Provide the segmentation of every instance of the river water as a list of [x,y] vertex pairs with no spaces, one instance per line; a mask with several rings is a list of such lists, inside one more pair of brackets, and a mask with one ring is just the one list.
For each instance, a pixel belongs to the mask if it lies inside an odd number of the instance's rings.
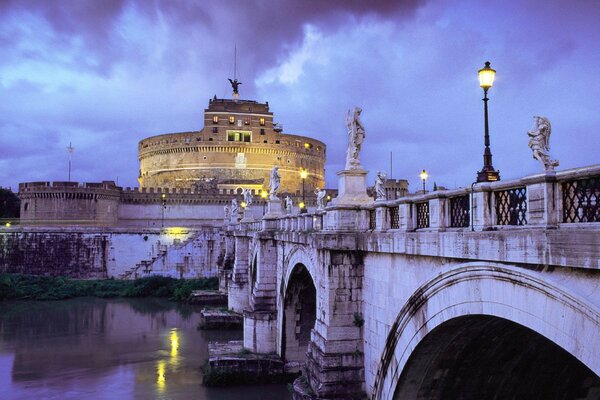
[[53,302],[0,302],[0,399],[104,399],[109,400],[124,399],[219,399],[225,400],[292,399],[286,385],[271,385],[221,388],[207,388],[201,385],[202,378],[201,367],[208,359],[207,342],[241,339],[241,332],[217,331],[197,331],[199,307],[183,306],[161,299],[106,300],[90,298]]

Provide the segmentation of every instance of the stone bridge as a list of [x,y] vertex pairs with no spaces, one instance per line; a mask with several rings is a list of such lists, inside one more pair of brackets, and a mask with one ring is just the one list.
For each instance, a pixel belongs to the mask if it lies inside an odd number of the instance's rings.
[[320,212],[288,216],[268,214],[260,221],[230,225],[226,237],[225,269],[220,272],[223,290],[227,290],[230,308],[244,314],[244,346],[255,353],[279,353],[289,371],[301,370],[303,374],[294,384],[296,398],[341,399],[356,398],[387,399],[409,399],[600,398],[600,165],[591,167],[540,174],[510,181],[476,184],[472,188],[430,192],[389,201],[346,201],[356,197],[356,185],[341,182],[339,200]]

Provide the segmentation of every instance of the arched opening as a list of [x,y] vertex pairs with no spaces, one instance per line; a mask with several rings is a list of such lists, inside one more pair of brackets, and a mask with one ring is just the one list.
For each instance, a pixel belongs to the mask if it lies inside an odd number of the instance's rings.
[[311,336],[311,331],[314,327],[316,319],[316,289],[312,278],[309,272],[305,266],[301,264],[296,264],[290,276],[284,302],[283,328],[282,349],[282,357],[286,363],[286,371],[291,372],[297,372],[306,360],[306,353]]
[[427,334],[411,354],[401,374],[394,395],[395,399],[549,399],[592,399],[600,393],[600,378],[586,366],[562,348],[535,331],[506,319],[484,315],[470,315],[452,319],[440,325]]
[[251,293],[253,293],[255,288],[255,284],[257,279],[257,265],[258,259],[257,261],[257,256],[256,254],[254,255],[252,263],[250,267],[250,287]]

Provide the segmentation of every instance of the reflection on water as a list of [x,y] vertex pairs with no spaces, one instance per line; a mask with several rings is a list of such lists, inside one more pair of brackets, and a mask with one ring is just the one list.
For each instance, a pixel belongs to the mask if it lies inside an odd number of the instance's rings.
[[241,339],[240,332],[216,331],[196,331],[199,317],[196,309],[157,299],[110,300],[94,299],[76,299],[55,302],[0,302],[0,398],[5,399],[215,399],[231,400],[241,398],[245,400],[262,399],[291,399],[286,386],[280,385],[210,389],[201,386],[201,367],[208,358],[207,341]]

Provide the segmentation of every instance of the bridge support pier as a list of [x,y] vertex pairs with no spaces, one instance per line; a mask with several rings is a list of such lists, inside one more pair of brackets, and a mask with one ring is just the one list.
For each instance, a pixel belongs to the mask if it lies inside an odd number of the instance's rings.
[[277,330],[277,315],[276,311],[248,311],[244,311],[244,347],[254,353],[262,353],[264,354],[276,352]]
[[231,275],[235,258],[235,239],[232,231],[226,231],[223,238],[223,250],[222,248],[223,258],[217,261],[218,269],[219,287],[219,291],[224,294],[228,293],[229,282]]
[[257,253],[252,261],[249,274],[250,290],[249,307],[244,313],[244,347],[255,353],[269,353],[276,352],[277,330],[276,292],[277,272],[277,249],[276,244],[269,233],[262,233],[268,237],[258,239]]
[[308,358],[304,370],[308,383],[318,399],[343,399],[364,398],[364,371],[362,297],[362,285],[364,270],[362,254],[355,251],[329,251],[325,258],[330,258],[324,264],[328,270],[328,276],[325,282],[326,290],[322,305],[325,310],[317,309],[317,319],[307,351]]
[[229,281],[228,292],[228,308],[241,314],[248,306],[249,300],[248,269],[248,262],[249,238],[241,235],[235,237],[235,258],[231,280]]

